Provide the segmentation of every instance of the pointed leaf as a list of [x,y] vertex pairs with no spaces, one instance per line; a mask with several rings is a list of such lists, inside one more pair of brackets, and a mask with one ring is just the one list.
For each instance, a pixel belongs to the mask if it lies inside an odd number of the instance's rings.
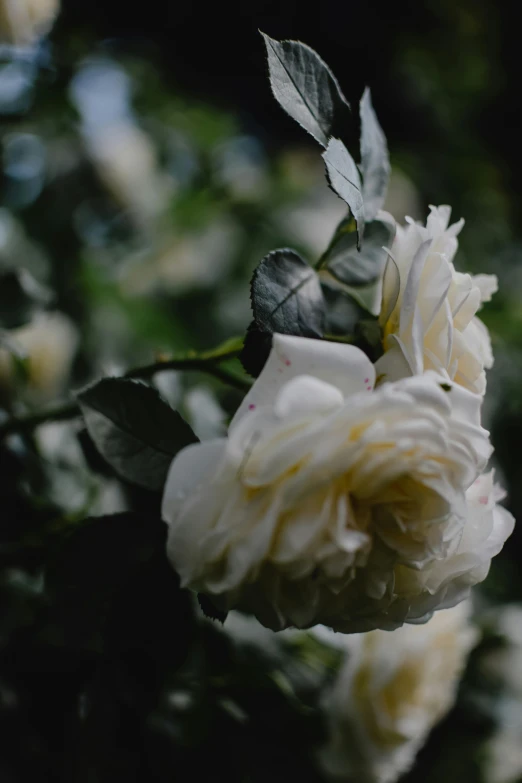
[[356,287],[364,286],[373,283],[382,276],[388,254],[386,248],[390,247],[395,235],[395,221],[386,213],[381,213],[378,219],[366,224],[361,250],[357,250],[356,232],[353,220],[345,220],[339,226],[333,241],[324,258],[324,265],[335,278],[346,285]]
[[333,191],[348,204],[357,224],[358,243],[360,244],[364,228],[364,208],[359,171],[355,162],[343,143],[338,139],[333,138],[329,141],[326,151],[323,155],[325,163],[328,182]]
[[165,544],[165,526],[159,517],[132,512],[120,513],[88,518],[71,528],[71,532],[64,538],[47,565],[45,579],[47,589],[61,593],[73,590],[82,591],[92,598],[95,593],[112,589],[138,565],[146,563],[157,549]]
[[370,359],[374,363],[383,355],[382,338],[382,334],[377,317],[367,313],[367,316],[359,321],[355,330],[355,340],[354,344],[362,350]]
[[323,289],[327,307],[326,326],[327,338],[331,335],[346,341],[362,350],[373,363],[382,355],[382,336],[377,317],[369,311],[348,291],[339,288],[327,281],[323,281]]
[[228,616],[228,612],[219,609],[211,598],[205,594],[201,593],[198,593],[197,597],[199,605],[205,617],[223,624]]
[[156,390],[138,381],[120,378],[106,378],[77,393],[77,397],[83,413],[88,432],[105,461],[111,465],[118,475],[130,482],[154,491],[162,489],[172,459],[182,448],[197,441],[195,434],[179,414],[163,401]]
[[324,302],[318,275],[296,252],[289,249],[280,249],[269,253],[261,262],[254,273],[251,286],[251,294],[253,313],[256,324],[261,331],[316,337],[322,337],[324,314]]
[[248,327],[245,338],[243,348],[239,357],[245,371],[250,375],[254,377],[258,377],[262,370],[269,356],[272,345],[272,333],[260,330],[254,320]]
[[278,333],[320,338],[323,333],[325,310],[325,304],[318,275],[295,251],[288,249],[281,249],[269,253],[261,262],[254,272],[251,283],[251,299],[254,318],[248,329],[240,359],[245,370],[255,377],[259,375],[270,353],[273,333]]
[[290,40],[278,42],[263,33],[267,52],[271,87],[275,97],[285,111],[318,141],[323,147],[327,146],[329,137],[333,135],[342,136],[351,122],[350,108],[333,73],[314,50],[302,43]]
[[326,304],[326,313],[325,334],[346,338],[354,336],[359,322],[368,316],[368,311],[346,291],[329,281],[322,281],[323,292]]
[[370,90],[366,87],[360,102],[361,140],[361,164],[363,179],[363,195],[366,220],[372,220],[383,205],[386,195],[390,173],[390,163],[385,135],[379,123],[372,104]]

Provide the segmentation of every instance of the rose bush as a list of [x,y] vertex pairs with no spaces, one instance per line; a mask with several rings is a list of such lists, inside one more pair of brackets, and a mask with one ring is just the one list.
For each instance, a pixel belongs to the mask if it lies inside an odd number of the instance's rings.
[[431,373],[374,388],[375,370],[368,358],[353,346],[275,334],[270,359],[232,421],[228,437],[186,447],[172,462],[163,498],[163,517],[169,524],[168,553],[185,586],[214,596],[215,603],[224,609],[236,607],[253,612],[264,625],[277,630],[290,626],[305,628],[320,622],[344,633],[399,626],[404,622],[426,619],[434,609],[461,600],[470,586],[484,577],[490,560],[512,529],[508,512],[495,512],[493,490],[478,511],[466,492],[481,472],[491,452],[487,432],[480,426],[480,397]]
[[493,275],[470,275],[457,272],[452,264],[458,245],[457,236],[463,225],[463,219],[448,227],[451,211],[448,206],[432,207],[426,226],[410,221],[405,227],[398,226],[384,275],[380,323],[383,330],[384,356],[377,362],[377,371],[386,381],[419,374],[431,368],[475,393],[483,394],[485,390],[485,368],[491,368],[493,361],[489,333],[476,314],[483,302],[488,301],[497,289],[497,278]]
[[455,699],[458,683],[469,653],[477,638],[475,630],[469,623],[469,604],[465,602],[452,609],[439,612],[425,625],[405,626],[391,633],[376,631],[363,635],[354,635],[347,638],[348,657],[326,701],[326,710],[329,720],[330,738],[320,757],[324,769],[333,778],[339,780],[356,780],[365,783],[392,783],[411,766],[418,751],[433,727],[450,709]]

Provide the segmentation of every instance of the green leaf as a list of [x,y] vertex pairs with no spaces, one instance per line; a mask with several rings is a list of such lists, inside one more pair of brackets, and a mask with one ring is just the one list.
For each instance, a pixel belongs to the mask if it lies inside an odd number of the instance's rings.
[[359,348],[374,362],[382,355],[382,335],[377,316],[373,315],[357,298],[357,292],[351,292],[340,288],[328,281],[322,281],[323,289],[326,305],[325,339],[334,338],[343,342],[347,342]]
[[388,254],[384,248],[390,247],[395,235],[395,222],[383,212],[381,218],[365,224],[365,231],[361,249],[358,252],[354,220],[343,220],[338,228],[331,244],[323,259],[323,266],[338,280],[344,284],[353,287],[365,286],[374,282],[382,276]]
[[220,622],[222,624],[224,623],[229,613],[220,609],[214,604],[210,597],[202,593],[198,593],[197,597],[199,605],[204,615],[209,619]]
[[26,270],[10,270],[0,274],[0,328],[13,329],[23,326],[30,321],[35,312],[47,305],[51,298],[50,292],[33,278]]
[[[178,576],[166,559],[166,526],[157,513],[124,512],[100,517],[89,518],[74,526],[69,534],[63,537],[58,548],[48,561],[45,573],[46,594],[51,598],[49,611],[51,624],[64,641],[71,646],[118,653],[134,649],[140,653],[133,660],[143,659],[150,676],[157,677],[158,664],[172,666],[178,654],[183,656],[189,641],[189,627],[191,620],[190,597],[186,591],[180,589]],[[146,673],[140,672],[140,681],[144,679]]]
[[373,316],[367,312],[366,317],[357,323],[355,331],[355,339],[354,344],[362,350],[370,359],[374,363],[383,355],[382,340],[382,335],[377,316]]
[[288,40],[279,42],[262,33],[264,38],[267,52],[271,87],[275,98],[286,112],[294,119],[325,148],[331,135],[342,136],[351,121],[350,107],[333,73],[314,50],[300,42]]
[[50,598],[49,621],[55,635],[68,645],[81,649],[102,650],[105,646],[105,631],[115,598],[142,565],[148,562],[165,542],[165,526],[159,517],[142,515],[132,512],[116,514],[87,519],[73,527],[68,535],[64,536],[56,550],[48,559],[45,571],[45,592]]
[[138,566],[147,562],[158,548],[163,545],[165,537],[165,526],[159,517],[145,515],[134,512],[125,512],[116,514],[88,518],[72,528],[71,532],[62,541],[60,546],[47,567],[45,578],[46,588],[58,596],[68,591],[80,591],[92,597],[99,592],[105,593],[109,590],[114,590]]
[[343,290],[338,286],[325,281],[322,284],[324,297],[326,304],[326,311],[325,334],[341,337],[353,336],[356,332],[358,323],[363,319],[368,317],[368,311],[361,306],[349,293]]
[[260,330],[254,320],[248,327],[243,348],[239,357],[244,370],[250,375],[254,377],[258,377],[262,370],[269,356],[272,344],[272,333]]
[[383,205],[386,195],[391,168],[385,135],[378,121],[373,107],[369,88],[366,88],[360,102],[361,137],[360,141],[361,151],[361,164],[363,179],[363,197],[366,220],[372,220]]
[[102,456],[123,479],[153,491],[162,490],[172,458],[184,447],[197,441],[195,434],[181,416],[163,401],[156,390],[138,381],[120,378],[106,378],[88,387],[77,394],[88,432]]
[[114,478],[114,471],[102,456],[96,447],[86,427],[82,427],[76,436],[84,458],[90,471],[108,478]]
[[318,275],[295,251],[288,249],[280,249],[271,252],[263,259],[254,272],[251,285],[251,297],[254,319],[257,326],[261,331],[314,337],[321,337],[323,332],[324,312],[324,302]]
[[336,138],[331,138],[323,157],[325,162],[327,179],[330,187],[339,197],[347,203],[356,221],[358,240],[359,246],[362,240],[365,218],[363,198],[362,196],[360,175],[356,164],[343,142]]
[[265,364],[271,349],[273,333],[279,333],[318,338],[323,334],[325,311],[325,304],[318,275],[295,251],[288,249],[280,249],[270,253],[263,259],[254,272],[251,283],[251,298],[254,320],[248,328],[240,358],[242,364],[246,372],[255,377],[259,375]]
[[9,332],[0,332],[0,349],[7,351],[9,353],[16,378],[23,384],[27,381],[29,374],[28,358],[27,353],[16,341]]

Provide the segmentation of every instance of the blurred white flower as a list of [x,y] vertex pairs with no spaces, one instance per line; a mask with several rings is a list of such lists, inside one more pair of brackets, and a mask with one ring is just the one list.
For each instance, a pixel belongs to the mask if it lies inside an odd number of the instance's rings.
[[221,144],[215,152],[215,167],[218,180],[237,198],[241,200],[258,200],[267,194],[269,183],[261,145],[255,137],[249,136],[235,136]]
[[403,627],[390,633],[379,631],[346,637],[348,657],[325,703],[330,729],[329,742],[320,755],[322,766],[331,778],[362,783],[392,783],[409,769],[432,728],[440,721],[453,705],[459,681],[469,653],[476,641],[476,633],[469,622],[469,604],[465,602],[456,607],[439,612],[426,624]]
[[0,0],[0,42],[9,43],[17,45],[27,45],[32,43],[38,38],[46,34],[51,27],[60,9],[60,0]]
[[495,698],[493,705],[493,716],[496,721],[496,731],[486,745],[483,769],[485,783],[518,783],[522,775],[522,606],[515,604],[495,608],[491,612],[493,622],[488,624],[493,632],[501,637],[502,643],[483,654],[480,663],[482,676],[494,684]]
[[178,293],[188,290],[206,288],[216,285],[226,276],[234,259],[239,240],[238,229],[230,219],[220,217],[210,221],[203,229],[165,237],[161,245],[155,248],[143,258],[136,258],[132,266],[127,267],[125,280],[121,282],[125,292],[134,295],[160,289]]
[[463,225],[462,220],[448,227],[451,210],[448,206],[432,207],[426,227],[411,221],[404,227],[398,226],[384,275],[380,322],[383,329],[384,356],[377,362],[377,372],[387,380],[395,380],[432,369],[476,393],[483,394],[485,390],[485,368],[492,367],[493,359],[488,330],[476,315],[482,303],[490,300],[497,287],[497,278],[492,275],[473,276],[456,272],[452,262],[458,246],[457,236]]
[[[38,400],[52,398],[61,392],[69,375],[79,339],[77,329],[71,320],[61,312],[40,313],[27,325],[9,332],[10,341],[16,346],[25,357],[27,369],[27,392]],[[8,389],[13,388],[15,383],[15,363],[12,355],[6,348],[0,348],[0,385]]]
[[[509,702],[511,717],[502,723],[501,727],[487,745],[483,769],[485,783],[519,783],[522,776],[522,703],[510,700]],[[504,711],[505,716],[508,708],[505,704]]]
[[455,384],[446,392],[433,372],[374,389],[375,368],[363,353],[352,346],[275,334],[269,360],[232,421],[227,437],[188,447],[174,458],[163,497],[163,517],[169,524],[168,554],[185,587],[214,595],[213,601],[224,609],[238,607],[254,613],[263,624],[277,631],[290,626],[306,628],[320,622],[344,633],[394,627],[429,616],[435,609],[462,601],[471,585],[485,577],[490,561],[512,529],[512,516],[497,508],[491,475],[472,486],[491,453],[488,434],[480,425],[480,397]]
[[171,186],[167,177],[163,176],[158,167],[154,148],[148,136],[141,128],[129,121],[124,120],[93,130],[86,134],[87,147],[101,179],[119,206],[128,211],[142,228],[147,228],[164,210]]
[[133,113],[131,102],[132,83],[127,73],[122,67],[108,59],[88,59],[72,80],[70,90],[72,99],[82,118],[82,132],[87,150],[101,179],[116,202],[127,211],[141,229],[150,229],[155,220],[164,212],[173,184],[170,178],[159,168],[155,146],[150,137],[139,125]]
[[19,268],[25,269],[39,280],[45,279],[49,271],[49,263],[40,246],[30,240],[26,234],[22,224],[14,217],[13,213],[4,208],[0,208],[0,269],[5,270]]

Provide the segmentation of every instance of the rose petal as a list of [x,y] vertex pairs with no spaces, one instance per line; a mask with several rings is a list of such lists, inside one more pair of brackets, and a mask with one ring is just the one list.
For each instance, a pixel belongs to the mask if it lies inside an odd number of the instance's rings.
[[246,415],[260,406],[272,406],[283,386],[297,376],[308,375],[337,387],[345,397],[373,387],[375,380],[375,370],[373,365],[365,354],[354,346],[315,339],[278,334],[274,334],[272,349],[267,362],[260,375],[246,396],[231,422],[231,430]]

